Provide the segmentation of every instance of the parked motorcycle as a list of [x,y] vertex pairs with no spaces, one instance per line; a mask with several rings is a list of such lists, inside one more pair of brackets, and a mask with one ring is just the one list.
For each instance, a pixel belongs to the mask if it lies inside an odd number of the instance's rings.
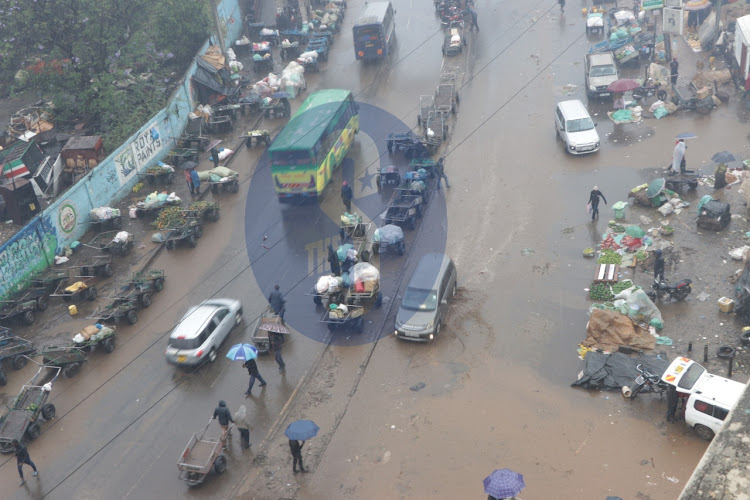
[[666,279],[659,281],[655,279],[650,290],[646,293],[652,301],[657,299],[661,300],[666,295],[668,295],[670,299],[678,300],[684,300],[691,292],[692,279],[685,279],[674,285],[669,284]]
[[666,391],[669,385],[662,381],[660,376],[652,374],[643,368],[642,364],[638,364],[636,368],[641,374],[635,380],[635,384],[632,388],[625,386],[622,388],[622,392],[625,397],[632,399],[642,392],[651,392],[658,393],[661,397]]
[[672,86],[674,96],[671,101],[680,109],[695,111],[700,114],[707,115],[715,108],[715,103],[711,95],[701,99],[696,97],[685,98],[673,84]]
[[653,82],[653,80],[649,79],[650,84],[643,86],[637,88],[632,91],[632,95],[635,100],[639,102],[645,97],[651,97],[656,95],[658,99],[665,102],[668,96],[667,91],[661,88],[661,83],[657,81],[658,82]]

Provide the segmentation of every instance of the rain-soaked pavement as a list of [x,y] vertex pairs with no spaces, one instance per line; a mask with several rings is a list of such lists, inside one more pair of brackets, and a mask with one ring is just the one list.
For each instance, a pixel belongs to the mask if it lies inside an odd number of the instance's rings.
[[[362,3],[353,1],[327,64],[319,75],[308,76],[308,92],[320,88],[350,88],[361,103],[362,129],[339,175],[354,183],[354,208],[376,222],[389,193],[379,194],[371,177],[380,161],[389,161],[381,138],[397,119],[414,126],[418,96],[431,93],[442,68],[457,71],[464,87],[446,162],[451,189],[434,193],[426,214],[416,231],[407,231],[407,255],[377,258],[383,277],[384,307],[368,312],[364,334],[328,333],[308,292],[323,267],[326,244],[337,239],[340,176],[326,190],[319,206],[284,207],[275,201],[261,150],[242,148],[230,166],[243,176],[240,194],[221,196],[222,220],[206,227],[198,248],[161,252],[151,266],[167,271],[167,286],[134,327],[122,327],[115,353],[94,354],[77,378],[57,380],[52,395],[58,414],[29,449],[42,474],[16,491],[15,461],[7,456],[0,469],[4,498],[227,498],[447,498],[482,497],[481,479],[494,468],[509,467],[524,474],[527,486],[522,498],[676,498],[707,445],[679,425],[666,426],[662,406],[649,396],[628,402],[616,393],[587,392],[569,387],[582,365],[574,352],[585,331],[591,263],[580,258],[582,248],[595,245],[608,220],[606,206],[598,224],[587,223],[584,207],[592,185],[598,185],[611,204],[626,197],[629,188],[644,181],[644,168],[666,164],[676,132],[693,131],[701,140],[690,142],[689,161],[698,162],[723,148],[740,154],[746,143],[743,112],[724,106],[705,118],[689,114],[616,127],[606,118],[607,103],[592,106],[603,142],[601,152],[583,158],[566,155],[554,132],[552,108],[562,98],[584,99],[581,60],[587,46],[577,2],[562,16],[556,3],[509,1],[499,6],[477,1],[481,32],[470,35],[464,56],[441,60],[442,35],[430,1],[397,3],[397,50],[387,63],[362,65],[353,60],[350,28]],[[258,362],[268,386],[245,399],[247,372],[223,357],[191,374],[166,365],[163,354],[169,330],[189,306],[214,295],[241,298],[246,318],[224,347],[247,339],[274,282],[288,293],[288,322],[297,332],[283,348],[288,371],[280,376],[271,357]],[[457,264],[460,289],[439,339],[430,345],[401,343],[389,335],[400,290],[422,253],[445,249]],[[242,452],[236,438],[227,453],[229,466],[223,477],[210,476],[203,487],[188,489],[177,477],[176,462],[191,434],[204,428],[218,399],[225,399],[232,410],[245,403],[252,420],[253,452]],[[293,418],[311,418],[321,426],[320,435],[304,446],[307,475],[293,475],[283,428]],[[32,366],[11,375],[6,394],[13,394],[33,372]],[[690,310],[682,303],[677,314],[665,314],[666,321]],[[569,97],[562,90],[568,83],[579,84]],[[262,126],[278,130],[284,123],[272,120]],[[60,322],[54,331],[65,331],[70,322]]]

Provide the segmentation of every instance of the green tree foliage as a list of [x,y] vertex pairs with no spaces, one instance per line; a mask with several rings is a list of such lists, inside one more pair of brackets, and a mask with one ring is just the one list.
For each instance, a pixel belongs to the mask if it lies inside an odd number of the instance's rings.
[[20,82],[39,91],[55,103],[54,115],[60,122],[80,120],[96,124],[105,136],[105,146],[111,151],[163,106],[168,96],[166,90],[176,75],[181,76],[194,55],[209,34],[211,23],[209,4],[203,0],[0,0],[0,81],[12,82],[20,69],[27,78],[15,78],[16,86]]

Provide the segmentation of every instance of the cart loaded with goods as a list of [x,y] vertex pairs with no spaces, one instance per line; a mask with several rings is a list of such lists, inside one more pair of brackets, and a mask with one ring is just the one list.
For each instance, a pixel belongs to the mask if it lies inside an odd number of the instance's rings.
[[89,221],[95,232],[100,232],[106,229],[111,229],[118,230],[122,228],[122,219],[121,212],[119,209],[108,207],[96,207],[89,211]]
[[311,293],[313,300],[316,305],[322,305],[327,308],[332,303],[340,303],[345,302],[348,290],[348,287],[344,286],[343,278],[335,275],[324,275],[319,278],[314,287]]
[[404,233],[402,228],[394,224],[390,224],[376,229],[373,234],[372,247],[373,254],[378,255],[379,253],[383,253],[389,250],[395,251],[399,255],[404,255],[405,249]]
[[344,283],[350,283],[350,287],[348,295],[348,303],[351,305],[360,305],[364,303],[370,303],[376,307],[382,306],[382,293],[379,288],[379,283],[380,275],[378,269],[374,266],[366,262],[360,262],[353,266],[348,276],[344,272]]

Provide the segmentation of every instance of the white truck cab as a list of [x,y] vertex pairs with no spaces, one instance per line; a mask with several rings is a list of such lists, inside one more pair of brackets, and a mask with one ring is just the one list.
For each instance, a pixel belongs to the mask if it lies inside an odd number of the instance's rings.
[[662,381],[675,387],[680,395],[687,398],[685,409],[685,421],[702,439],[711,440],[721,427],[728,414],[736,405],[745,390],[745,384],[719,376],[708,373],[704,367],[689,358],[680,357],[674,360],[667,369],[662,376]]

